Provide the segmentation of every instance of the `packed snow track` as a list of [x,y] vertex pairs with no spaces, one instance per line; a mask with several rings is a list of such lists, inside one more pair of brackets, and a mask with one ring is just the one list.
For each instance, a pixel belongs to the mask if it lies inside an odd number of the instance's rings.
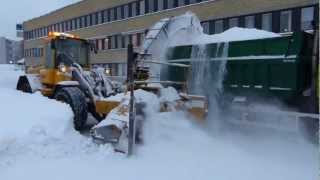
[[16,91],[15,88],[18,77],[22,72],[16,71],[14,67],[0,65],[0,110],[1,116],[0,121],[1,125],[0,132],[0,180],[12,180],[29,179],[40,180],[75,179],[79,180],[92,179],[133,180],[131,179],[161,180],[165,179],[238,180],[311,180],[317,179],[319,166],[316,146],[306,143],[300,138],[294,138],[267,132],[258,134],[249,130],[238,129],[221,133],[215,133],[213,128],[208,127],[204,128],[196,124],[181,112],[169,113],[156,113],[151,111],[147,116],[144,137],[144,144],[138,147],[136,155],[130,158],[120,153],[115,153],[110,145],[98,145],[93,143],[90,138],[82,136],[72,128],[72,111],[67,105],[49,99],[38,94],[28,94]]

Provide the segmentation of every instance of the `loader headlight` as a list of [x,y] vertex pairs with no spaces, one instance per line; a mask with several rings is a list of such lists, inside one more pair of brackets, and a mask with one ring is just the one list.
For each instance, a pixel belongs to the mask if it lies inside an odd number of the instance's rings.
[[106,67],[105,72],[107,75],[110,75],[111,71],[108,67],[107,69]]
[[60,63],[58,69],[59,67],[59,70],[60,72],[65,73],[67,71],[67,67],[62,63]]

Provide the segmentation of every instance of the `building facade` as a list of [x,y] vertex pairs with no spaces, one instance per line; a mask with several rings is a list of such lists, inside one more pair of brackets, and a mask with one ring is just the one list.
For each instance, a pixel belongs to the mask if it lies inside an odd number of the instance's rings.
[[16,41],[8,39],[4,37],[0,37],[0,64],[10,64],[15,63],[22,58],[23,58],[23,42],[21,41]]
[[27,65],[32,65],[41,63],[41,57],[44,56],[43,49],[49,31],[67,32],[94,41],[99,53],[91,55],[91,63],[105,66],[112,70],[113,75],[125,75],[126,49],[127,44],[132,43],[137,49],[141,45],[147,29],[162,18],[180,15],[188,11],[195,13],[201,21],[205,32],[209,34],[216,34],[235,26],[262,29],[278,33],[290,33],[296,31],[308,31],[312,32],[314,22],[318,23],[319,9],[319,5],[317,0],[209,0],[84,0],[39,17],[29,20],[23,23],[24,33],[24,54]]

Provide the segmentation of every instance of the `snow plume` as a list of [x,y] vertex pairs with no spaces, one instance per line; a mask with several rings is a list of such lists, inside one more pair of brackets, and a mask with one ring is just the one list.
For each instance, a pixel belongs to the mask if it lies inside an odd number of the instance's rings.
[[[191,71],[189,79],[188,88],[191,94],[203,95],[207,97],[209,102],[209,117],[213,116],[213,115],[217,116],[219,113],[219,101],[221,100],[221,96],[223,92],[223,84],[224,78],[226,74],[226,66],[228,54],[228,43],[219,43],[216,48],[218,48],[216,52],[215,57],[219,57],[220,60],[216,61],[210,61],[209,55],[207,51],[207,46],[202,44],[198,45],[194,45],[192,48],[191,59]],[[218,51],[221,49],[221,52]]]

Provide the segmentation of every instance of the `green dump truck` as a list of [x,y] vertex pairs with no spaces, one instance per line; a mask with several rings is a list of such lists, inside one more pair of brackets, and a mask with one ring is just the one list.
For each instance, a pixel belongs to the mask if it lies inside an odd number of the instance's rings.
[[[319,100],[317,93],[318,79],[314,72],[314,67],[318,67],[318,62],[314,63],[313,53],[314,41],[313,35],[303,32],[298,32],[291,35],[272,38],[250,40],[219,43],[205,44],[207,55],[208,66],[213,70],[208,73],[214,73],[217,69],[217,63],[226,60],[226,71],[223,83],[223,96],[231,101],[236,97],[246,97],[247,100],[260,98],[264,100],[277,99],[284,103],[287,107],[292,107],[301,113],[319,114],[318,108]],[[167,57],[169,62],[174,63],[181,63],[185,64],[200,63],[193,54],[193,51],[197,45],[184,45],[169,48]],[[174,67],[170,67],[166,69],[166,77],[162,77],[173,81],[186,81],[190,74],[190,70]],[[227,56],[223,52],[227,46]],[[316,121],[312,123],[315,125]]]

